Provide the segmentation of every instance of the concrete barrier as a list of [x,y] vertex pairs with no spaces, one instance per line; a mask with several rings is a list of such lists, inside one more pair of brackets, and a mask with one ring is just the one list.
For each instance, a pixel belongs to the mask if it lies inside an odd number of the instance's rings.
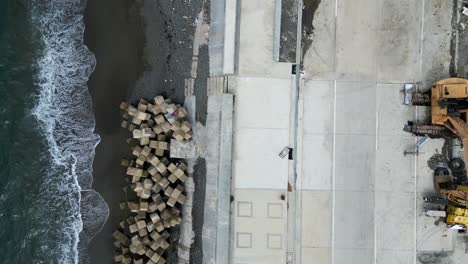
[[208,99],[208,112],[206,125],[210,142],[208,146],[206,158],[206,195],[204,217],[205,220],[203,230],[203,263],[210,264],[227,264],[229,261],[229,231],[230,209],[231,181],[232,126],[233,116],[233,95],[227,94],[219,96],[210,96]]

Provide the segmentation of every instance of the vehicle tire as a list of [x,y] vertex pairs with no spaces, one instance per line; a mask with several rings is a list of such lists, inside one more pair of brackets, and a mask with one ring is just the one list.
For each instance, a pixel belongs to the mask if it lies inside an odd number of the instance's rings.
[[465,163],[462,159],[458,158],[455,158],[450,161],[449,166],[453,173],[459,173],[464,171],[465,169]]
[[435,169],[434,175],[437,176],[449,176],[450,174],[449,170],[447,168],[441,167],[439,167]]

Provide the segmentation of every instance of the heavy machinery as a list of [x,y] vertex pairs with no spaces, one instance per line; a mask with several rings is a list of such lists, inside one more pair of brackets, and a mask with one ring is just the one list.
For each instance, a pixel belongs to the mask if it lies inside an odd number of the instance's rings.
[[451,78],[434,82],[431,90],[425,93],[412,93],[412,105],[426,105],[431,106],[431,124],[415,124],[409,121],[403,130],[421,136],[428,136],[436,138],[451,137],[456,135],[460,137],[462,141],[465,140],[468,142],[468,126],[466,116],[468,109],[468,80],[457,78]]
[[[457,78],[451,78],[434,82],[430,91],[426,93],[412,93],[412,105],[427,105],[431,107],[431,124],[417,124],[410,122],[405,126],[404,130],[419,136],[427,136],[435,138],[459,138],[463,146],[468,146],[468,125],[467,121],[468,105],[468,80]],[[434,181],[434,188],[447,202],[446,210],[447,214],[446,220],[448,225],[457,225],[468,226],[468,184],[466,174],[468,170],[467,163],[459,158],[455,158],[448,163],[448,168],[442,167],[435,170]],[[425,200],[429,202],[436,201],[440,204],[440,200],[436,198],[426,197]],[[468,148],[464,153],[464,160],[468,162]]]

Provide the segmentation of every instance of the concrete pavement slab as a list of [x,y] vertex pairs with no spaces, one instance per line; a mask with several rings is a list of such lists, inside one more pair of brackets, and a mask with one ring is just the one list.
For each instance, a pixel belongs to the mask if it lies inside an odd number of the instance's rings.
[[335,168],[334,190],[356,191],[360,192],[373,190],[374,186],[375,146],[375,136],[357,135],[336,135],[335,146],[335,160],[334,164]]
[[400,82],[418,81],[418,78],[420,70],[419,63],[421,40],[421,31],[422,9],[423,1],[391,0],[378,0],[379,19],[377,22],[377,37],[375,42],[377,57],[377,79],[380,82]]
[[375,135],[376,129],[376,83],[343,82],[336,82],[336,134],[350,134],[371,135]]
[[235,105],[236,109],[236,129],[245,128],[265,128],[272,129],[276,128],[289,129],[291,81],[292,82],[290,75],[289,78],[281,79],[273,78],[241,77],[236,77],[236,89],[235,93],[236,99]]
[[419,81],[419,59],[420,34],[417,29],[410,29],[382,29],[377,32],[376,50],[377,72],[377,80],[380,82],[415,82]]
[[[335,191],[334,216],[334,241],[335,251],[338,249],[346,249],[350,250],[359,249],[371,249],[373,253],[374,243],[374,192],[350,191]],[[360,263],[358,262],[350,262],[353,263]]]
[[304,134],[302,138],[304,140],[301,142],[302,150],[302,160],[304,165],[302,168],[302,176],[299,181],[298,187],[303,190],[332,190],[333,158],[333,135],[311,134]]
[[234,157],[234,180],[236,188],[274,189],[287,189],[288,179],[288,159],[283,159],[278,155],[285,146],[289,143],[288,138],[289,134],[288,130],[280,129],[243,129],[236,132],[235,137],[236,147]]
[[233,216],[235,220],[235,225],[231,231],[234,237],[233,246],[233,251],[231,254],[231,263],[256,263],[263,264],[276,263],[280,260],[285,260],[286,240],[286,218],[287,208],[286,201],[281,200],[281,196],[285,192],[274,190],[265,190],[251,189],[249,190],[236,190],[234,194],[233,209]]
[[415,252],[412,250],[394,250],[378,249],[376,255],[377,260],[376,263],[381,264],[403,264],[414,263],[415,257]]
[[416,107],[412,106],[403,105],[404,95],[402,91],[404,84],[402,83],[393,84],[385,83],[378,83],[376,89],[376,103],[378,134],[380,136],[386,135],[391,136],[401,136],[414,138],[411,134],[403,131],[403,127],[406,120],[415,120],[416,116]]
[[309,261],[313,260],[317,263],[324,264],[331,264],[332,258],[331,248],[303,248],[302,250],[302,254],[301,263],[312,263]]
[[334,81],[319,81],[305,80],[303,87],[303,98],[304,102],[303,113],[303,127],[304,133],[333,133],[334,117]]
[[336,264],[348,264],[352,263],[367,264],[373,264],[374,262],[374,250],[372,249],[366,249],[356,248],[354,249],[335,249],[334,252],[333,263]]
[[332,207],[333,203],[332,200],[332,191],[301,191],[303,208],[302,213],[302,228],[304,235],[302,238],[302,246],[305,248],[330,248],[332,245]]
[[246,76],[255,76],[286,77],[291,74],[291,63],[276,63],[274,60],[274,46],[273,44],[275,20],[275,0],[255,1],[244,1],[239,1],[240,5],[240,18],[238,48],[238,74]]
[[376,54],[376,46],[374,41],[369,41],[377,39],[376,28],[376,14],[378,14],[378,1],[372,0],[358,0],[354,1],[338,0],[336,23],[336,78],[342,80],[372,82],[376,81],[377,65]]
[[413,250],[415,247],[415,223],[414,219],[415,215],[414,198],[414,194],[410,193],[404,193],[396,191],[394,192],[377,192],[375,195],[375,201],[376,247],[377,249],[408,250]]
[[450,77],[450,65],[452,58],[456,54],[451,54],[452,23],[453,1],[435,0],[424,0],[424,19],[423,17],[424,26],[422,47],[421,68],[421,73],[420,80],[427,84],[429,84],[437,80]]
[[317,10],[314,15],[314,19],[313,23],[314,29],[310,39],[311,43],[308,49],[306,49],[304,57],[307,58],[304,62],[305,77],[309,79],[320,80],[331,80],[335,79],[335,20],[336,0],[321,0]]
[[378,141],[378,146],[375,159],[375,190],[377,191],[390,192],[395,191],[403,193],[414,193],[416,184],[415,169],[415,156],[412,155],[404,156],[404,151],[414,149],[415,142],[415,138],[394,136],[379,136]]

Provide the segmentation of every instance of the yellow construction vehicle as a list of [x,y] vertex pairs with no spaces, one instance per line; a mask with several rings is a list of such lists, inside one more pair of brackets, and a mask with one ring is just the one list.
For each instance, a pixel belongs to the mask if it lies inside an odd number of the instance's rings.
[[463,208],[459,208],[454,206],[449,205],[446,209],[447,217],[446,215],[446,220],[448,225],[461,225],[467,227],[468,225],[468,209]]
[[[412,93],[413,104],[420,105],[431,105],[431,124],[415,124],[409,121],[404,130],[419,136],[426,136],[438,138],[458,136],[464,146],[468,144],[468,125],[467,121],[468,105],[468,80],[460,78],[448,78],[450,79],[441,80],[433,83],[430,93]],[[468,162],[468,151],[465,151],[464,160]]]
[[[420,136],[426,136],[438,138],[451,137],[458,137],[464,147],[468,145],[468,125],[467,121],[468,105],[468,80],[457,78],[451,78],[442,80],[433,83],[430,93],[416,93],[412,94],[413,104],[418,105],[427,105],[431,107],[431,124],[415,124],[409,121],[404,130]],[[464,153],[464,158],[465,162],[459,158],[453,159],[447,166],[452,173],[441,175],[435,172],[434,179],[434,188],[440,195],[447,199],[447,205],[446,209],[447,215],[446,220],[448,225],[462,225],[468,228],[468,208],[468,189],[466,185],[466,171],[468,171],[468,149]],[[439,201],[435,198],[431,199],[426,197],[425,201]],[[442,168],[441,171],[448,170],[447,168]]]

